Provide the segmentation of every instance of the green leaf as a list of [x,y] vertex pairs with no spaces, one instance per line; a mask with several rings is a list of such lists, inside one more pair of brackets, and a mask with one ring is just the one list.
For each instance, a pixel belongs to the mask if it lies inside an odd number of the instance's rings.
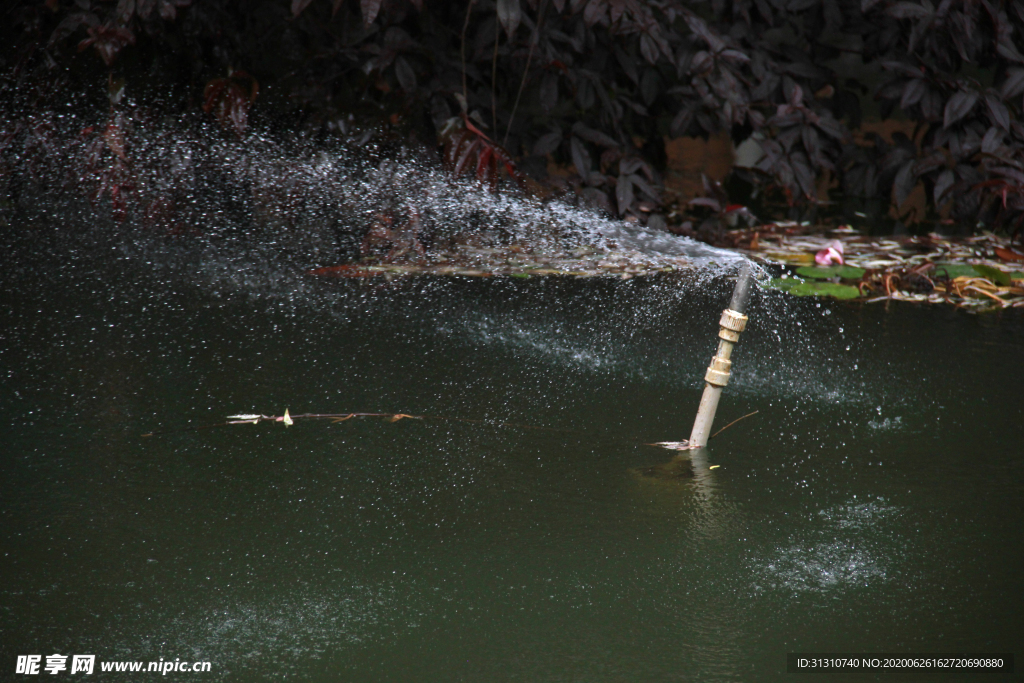
[[1024,279],[1024,272],[1011,272],[1010,275],[1011,280],[1020,280]]
[[839,277],[842,279],[860,279],[866,271],[861,268],[845,265],[823,266],[804,266],[799,268],[795,271],[799,276],[820,279],[825,279]]
[[952,279],[963,276],[972,277],[977,277],[981,274],[976,270],[974,266],[966,264],[937,264],[935,272],[936,277],[944,275]]
[[988,279],[992,282],[1000,286],[1010,286],[1011,282],[1010,274],[994,267],[983,265],[975,265],[974,268],[980,275]]
[[839,299],[852,299],[860,297],[859,289],[853,286],[827,282],[805,282],[789,289],[789,294],[797,296],[829,296]]
[[798,285],[803,284],[803,280],[796,278],[774,278],[769,281],[767,287],[769,288],[788,292]]

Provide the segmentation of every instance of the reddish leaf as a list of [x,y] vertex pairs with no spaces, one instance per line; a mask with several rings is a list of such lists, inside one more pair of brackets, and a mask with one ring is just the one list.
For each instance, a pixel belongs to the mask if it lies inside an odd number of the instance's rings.
[[965,117],[974,107],[979,97],[979,92],[971,90],[972,91],[959,90],[950,98],[945,107],[943,128],[948,128],[953,124]]
[[992,167],[990,170],[992,173],[1002,175],[1013,180],[1019,184],[1024,185],[1024,173],[1011,167],[1005,167],[1001,166],[999,167]]
[[233,130],[239,137],[246,130],[248,111],[258,94],[258,83],[255,78],[243,71],[235,71],[228,77],[211,80],[205,87],[203,110],[207,113],[212,113],[225,129]]
[[511,40],[519,25],[522,17],[520,0],[497,0],[496,7],[496,11],[499,22],[504,29],[509,40]]
[[453,175],[457,177],[466,169],[469,160],[473,153],[480,145],[480,139],[469,141],[468,138],[464,140],[464,145],[463,150],[458,159],[453,171]]
[[630,156],[621,159],[619,162],[619,170],[620,174],[632,174],[641,169],[642,162],[640,159],[634,156]]
[[808,199],[813,199],[816,193],[815,180],[815,176],[806,157],[800,153],[795,153],[791,157],[792,168],[797,181],[804,196]]
[[490,186],[492,190],[496,190],[500,171],[503,167],[510,178],[521,184],[523,179],[506,151],[498,145],[492,142],[469,121],[468,117],[463,117],[463,126],[454,128],[445,134],[443,158],[446,167],[456,178],[467,172],[473,173],[477,180]]
[[888,13],[892,16],[899,19],[923,19],[932,16],[933,12],[927,8],[914,2],[899,2],[889,9]]
[[135,0],[119,0],[115,13],[118,19],[118,23],[127,24],[135,13],[136,5]]
[[997,45],[997,53],[1001,56],[1008,60],[1019,64],[1024,63],[1024,56],[1018,51],[1009,37],[1004,38],[1000,35],[1000,39]]
[[1019,253],[999,247],[995,247],[995,253],[997,257],[1004,261],[1015,262],[1024,262],[1024,254]]
[[362,15],[364,20],[364,24],[368,25],[374,22],[380,10],[382,4],[382,0],[360,0],[360,4]]
[[944,202],[946,194],[953,185],[955,181],[954,173],[951,169],[947,169],[940,173],[936,180],[933,195],[934,201],[937,206],[941,206]]
[[686,21],[691,30],[699,37],[705,41],[713,53],[721,53],[726,47],[725,42],[709,29],[706,23],[695,15],[689,13],[686,17]]
[[312,0],[292,0],[291,7],[291,11],[294,17],[298,16],[311,4]]
[[533,149],[533,155],[544,156],[553,152],[557,149],[561,142],[562,138],[562,133],[558,131],[546,134],[537,140]]
[[803,103],[803,90],[800,85],[787,78],[784,78],[783,82],[788,102],[794,107],[801,107]]
[[445,139],[444,143],[443,162],[447,169],[454,174],[454,170],[460,155],[463,143],[469,134],[464,128],[450,133]]
[[570,143],[571,155],[573,162],[578,174],[583,178],[588,178],[591,166],[591,161],[590,156],[582,142],[577,137],[573,136]]
[[162,16],[166,5],[170,5],[173,12],[175,7],[171,3],[167,3],[166,0],[137,0],[136,11],[139,18],[148,19],[154,12],[159,7]]
[[673,120],[670,129],[670,134],[677,137],[684,135],[693,119],[694,113],[694,107],[691,103],[681,109]]
[[719,57],[731,63],[744,64],[750,62],[750,57],[738,50],[732,49],[726,49],[720,53]]
[[1010,115],[1006,105],[995,95],[990,93],[985,96],[986,105],[993,123],[997,125],[1005,131],[1009,131],[1010,127]]
[[572,132],[580,138],[606,148],[612,148],[620,146],[615,140],[606,134],[587,126],[581,122],[576,122],[572,128]]
[[49,40],[49,44],[53,45],[62,40],[78,29],[82,25],[89,27],[96,27],[100,25],[98,17],[91,12],[72,12],[61,21],[54,30]]
[[631,176],[633,184],[645,194],[646,194],[651,201],[658,205],[662,204],[661,198],[659,193],[641,177],[637,175],[633,175]]
[[705,75],[711,72],[714,67],[714,59],[711,54],[707,51],[702,50],[693,55],[689,65],[689,72],[695,75]]
[[847,131],[840,123],[830,116],[822,116],[814,124],[817,128],[834,139],[841,142],[847,138]]
[[610,20],[613,24],[619,21],[630,3],[630,0],[610,0],[609,7]]
[[402,56],[398,56],[395,61],[395,74],[403,90],[408,94],[412,94],[416,92],[417,86],[417,79],[414,71],[406,59]]
[[643,34],[640,39],[640,46],[643,57],[652,65],[657,63],[659,55],[659,52],[657,44],[651,36],[647,34]]
[[1024,92],[1024,68],[1018,67],[1013,67],[1008,70],[1006,80],[1003,84],[1001,90],[1002,95],[1007,98],[1014,97]]
[[616,188],[616,198],[618,207],[619,215],[624,215],[628,209],[632,206],[634,200],[633,185],[632,180],[633,176],[629,175],[620,175],[617,181]]
[[117,55],[126,45],[135,43],[135,36],[129,29],[106,25],[102,26],[90,27],[88,33],[90,37],[80,42],[77,50],[82,51],[91,46],[95,48],[107,66],[112,65]]
[[492,184],[496,182],[496,161],[493,147],[487,146],[482,146],[483,148],[479,156],[476,171],[477,178],[482,182]]
[[584,10],[583,17],[584,21],[589,27],[602,21],[607,19],[607,9],[606,0],[591,0]]
[[160,17],[167,21],[173,21],[176,17],[178,7],[186,7],[191,4],[191,0],[160,0],[159,7]]
[[914,161],[908,161],[901,167],[896,176],[893,187],[894,199],[897,207],[902,206],[913,189],[917,179],[913,172],[914,168]]
[[942,117],[943,107],[943,102],[941,94],[937,90],[929,89],[929,91],[922,99],[920,104],[922,113],[926,120],[937,121]]
[[904,86],[900,102],[900,107],[905,110],[911,106],[918,103],[926,93],[928,89],[924,80],[920,78],[912,78]]
[[1003,139],[1003,132],[996,126],[991,126],[983,138],[981,144],[981,149],[983,153],[994,154],[1002,143]]

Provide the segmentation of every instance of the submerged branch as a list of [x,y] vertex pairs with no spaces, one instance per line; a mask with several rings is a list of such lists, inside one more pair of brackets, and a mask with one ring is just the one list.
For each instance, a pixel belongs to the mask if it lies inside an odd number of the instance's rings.
[[[390,424],[404,419],[444,421],[493,426],[494,427],[522,429],[583,436],[596,436],[591,432],[565,428],[549,427],[513,422],[499,422],[487,419],[381,412],[310,413],[291,415],[287,410],[280,416],[257,414],[242,414],[228,415],[227,422],[169,430],[148,432],[140,436],[147,437],[245,424],[258,424],[262,422],[283,423],[286,427],[291,425],[297,420],[329,420],[331,424],[345,422],[353,418],[374,417],[384,418]],[[657,446],[674,450],[688,450],[687,442],[673,442],[643,443],[642,445]],[[615,442],[632,447],[638,445],[634,440],[615,440]],[[716,435],[736,422],[756,413],[756,411],[734,421],[714,434]]]

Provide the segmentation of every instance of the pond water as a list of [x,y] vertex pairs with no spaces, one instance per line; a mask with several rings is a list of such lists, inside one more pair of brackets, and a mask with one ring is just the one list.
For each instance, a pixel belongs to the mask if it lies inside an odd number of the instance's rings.
[[[730,282],[718,276],[697,285],[675,276],[618,280],[414,279],[372,283],[319,280],[288,267],[215,259],[172,245],[127,250],[118,238],[75,240],[37,224],[5,245],[0,353],[3,454],[0,464],[0,664],[8,681],[18,654],[95,654],[98,661],[210,661],[209,674],[170,673],[171,679],[214,681],[785,681],[787,652],[1024,652],[1022,355],[1024,315],[973,316],[945,308],[863,306],[756,295],[715,426],[758,410],[711,441],[697,478],[651,479],[637,470],[671,460],[673,454],[643,444],[688,437]],[[237,413],[283,414],[365,411],[429,416],[392,422],[378,418],[210,427]]]

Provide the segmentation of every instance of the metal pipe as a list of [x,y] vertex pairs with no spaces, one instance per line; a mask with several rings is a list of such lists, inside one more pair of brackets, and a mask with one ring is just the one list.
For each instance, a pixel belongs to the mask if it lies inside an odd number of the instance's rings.
[[729,309],[741,314],[745,314],[750,292],[752,281],[752,273],[749,261],[745,261],[740,267],[738,277],[729,306]]
[[719,346],[705,375],[705,387],[689,440],[689,448],[693,449],[706,447],[722,390],[728,383],[731,372],[731,362],[730,358],[733,347],[739,340],[740,333],[744,330],[748,319],[744,313],[749,297],[752,275],[749,261],[741,265],[738,279],[728,308],[723,311],[720,321]]

